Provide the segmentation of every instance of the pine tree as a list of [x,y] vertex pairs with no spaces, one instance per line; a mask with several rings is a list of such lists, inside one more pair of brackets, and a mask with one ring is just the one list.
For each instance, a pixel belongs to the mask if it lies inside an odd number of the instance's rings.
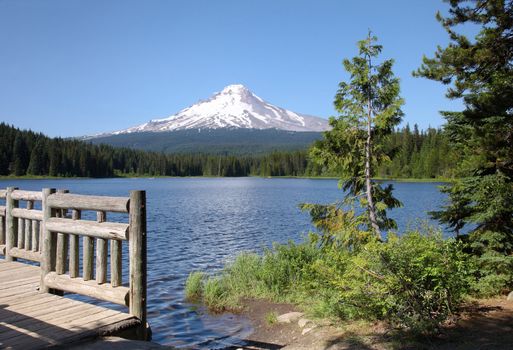
[[[497,268],[509,258],[509,266],[501,267],[502,273],[513,268],[513,177],[513,0],[480,0],[469,2],[461,0],[451,0],[448,18],[437,14],[437,18],[446,30],[451,40],[446,48],[439,47],[434,58],[424,57],[422,65],[415,74],[448,85],[447,97],[453,99],[463,98],[465,106],[462,112],[442,112],[447,121],[446,128],[452,145],[461,155],[457,170],[458,180],[451,186],[445,187],[444,192],[448,193],[451,202],[441,211],[434,213],[435,217],[453,227],[457,232],[466,225],[472,224],[470,239],[475,252],[482,255],[484,264],[480,266],[481,270],[492,267]],[[471,40],[456,31],[463,24],[473,24],[481,27],[479,34]],[[513,286],[513,274],[510,273],[509,282]],[[502,281],[508,284],[508,277]],[[501,254],[505,259],[499,259]]]
[[404,102],[399,96],[399,81],[392,73],[393,60],[386,60],[379,64],[374,64],[383,47],[376,44],[377,38],[370,35],[370,31],[368,37],[358,43],[359,55],[351,59],[345,59],[343,63],[345,70],[350,73],[350,82],[341,82],[333,104],[340,115],[336,118],[330,118],[331,130],[324,133],[324,139],[316,143],[311,151],[312,158],[340,174],[343,189],[349,191],[345,199],[359,198],[361,205],[366,208],[369,230],[381,238],[381,229],[396,228],[395,222],[386,216],[386,209],[400,206],[400,202],[392,196],[392,185],[384,188],[372,180],[379,166],[390,159],[384,148],[384,143],[402,118],[401,106]]
[[12,167],[12,173],[17,176],[25,175],[27,168],[29,160],[29,155],[27,146],[22,133],[17,133],[14,142],[13,148]]

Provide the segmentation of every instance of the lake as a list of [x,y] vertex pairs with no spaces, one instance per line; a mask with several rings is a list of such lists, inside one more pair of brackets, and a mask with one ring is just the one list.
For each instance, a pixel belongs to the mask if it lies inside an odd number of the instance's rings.
[[[161,344],[210,349],[234,345],[251,332],[251,328],[247,320],[235,315],[228,314],[217,316],[208,315],[203,308],[184,302],[183,289],[185,280],[190,271],[200,270],[212,273],[219,269],[239,252],[248,250],[259,251],[275,242],[300,241],[311,228],[308,213],[300,213],[298,203],[332,203],[342,198],[343,194],[338,188],[335,180],[240,178],[164,178],[160,179],[120,179],[0,180],[0,188],[14,186],[28,190],[40,190],[45,187],[63,188],[75,193],[117,196],[127,196],[130,190],[138,189],[147,190],[148,260],[148,318],[153,330],[153,340]],[[398,221],[399,233],[410,227],[415,227],[428,219],[427,211],[438,209],[446,197],[438,191],[439,183],[416,183],[394,182],[395,194],[403,203],[405,207],[392,210],[390,216]]]

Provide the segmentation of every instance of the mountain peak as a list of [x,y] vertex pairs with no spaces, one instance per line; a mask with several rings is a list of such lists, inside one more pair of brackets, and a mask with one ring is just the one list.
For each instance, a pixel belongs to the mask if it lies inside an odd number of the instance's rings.
[[249,129],[277,129],[291,131],[324,131],[328,129],[328,121],[325,119],[299,114],[271,104],[258,97],[242,84],[232,84],[227,86],[220,92],[215,94],[207,100],[201,101],[166,118],[153,120],[141,125],[111,133],[115,134],[122,134],[138,132],[155,132],[194,129],[244,128]]
[[220,92],[223,94],[227,94],[234,93],[238,94],[243,93],[250,92],[248,88],[241,84],[232,84],[227,86]]

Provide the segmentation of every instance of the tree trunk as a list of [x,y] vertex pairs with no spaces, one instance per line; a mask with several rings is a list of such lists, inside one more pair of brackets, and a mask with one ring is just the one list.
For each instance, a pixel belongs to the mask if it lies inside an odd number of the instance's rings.
[[377,237],[381,239],[381,232],[378,225],[377,220],[376,213],[373,196],[372,195],[371,168],[371,146],[372,142],[371,123],[371,119],[370,100],[369,103],[369,112],[367,127],[366,155],[365,164],[366,195],[368,204],[368,212],[371,226]]
[[[371,150],[372,144],[372,112],[371,93],[370,80],[369,82],[368,99],[367,134],[367,138],[365,146],[365,174],[366,190],[366,194],[368,205],[368,210],[369,218],[372,229],[380,241],[381,239],[381,232],[379,226],[377,222],[377,216],[372,193],[371,170],[371,162],[372,154]],[[368,56],[369,68],[369,76],[372,67],[371,62],[370,56]],[[370,33],[369,31],[369,46],[370,44]]]

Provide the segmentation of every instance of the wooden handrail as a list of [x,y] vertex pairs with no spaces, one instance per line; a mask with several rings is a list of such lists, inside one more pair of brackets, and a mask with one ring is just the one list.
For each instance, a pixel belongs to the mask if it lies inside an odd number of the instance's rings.
[[[11,261],[21,258],[40,262],[41,269],[40,292],[45,293],[60,291],[76,293],[120,304],[129,307],[129,313],[140,319],[142,326],[138,335],[142,339],[146,338],[147,269],[146,216],[146,200],[145,191],[130,191],[130,197],[114,197],[71,194],[64,190],[45,188],[40,192],[20,190],[12,186],[4,190],[0,190],[0,197],[5,193],[5,207],[0,207],[0,253],[2,253],[1,238],[5,236],[5,259]],[[122,286],[122,245],[125,240],[128,244],[129,286]],[[108,212],[128,213],[128,223],[108,221]],[[95,211],[97,215],[96,220],[85,220],[82,211]],[[82,273],[79,269],[79,239],[82,239],[83,252]],[[34,201],[41,201],[41,210],[34,209]],[[110,257],[110,280],[106,271]],[[26,207],[20,208],[20,201],[26,202]],[[96,243],[96,262],[93,258]],[[42,234],[40,239],[39,228]]]

